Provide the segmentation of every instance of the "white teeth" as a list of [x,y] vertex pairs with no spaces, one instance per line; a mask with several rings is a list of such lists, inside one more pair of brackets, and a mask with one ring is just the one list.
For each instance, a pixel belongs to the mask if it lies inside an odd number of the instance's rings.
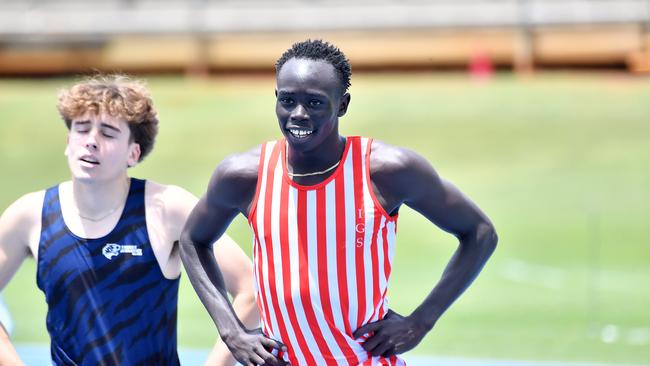
[[289,132],[293,135],[297,137],[304,137],[309,135],[313,133],[313,131],[312,130],[294,129],[290,129]]

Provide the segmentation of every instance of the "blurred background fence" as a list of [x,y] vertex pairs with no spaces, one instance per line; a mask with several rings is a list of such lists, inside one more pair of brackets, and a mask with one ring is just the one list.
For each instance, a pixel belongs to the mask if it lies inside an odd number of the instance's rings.
[[463,68],[477,58],[486,59],[493,65],[523,71],[552,66],[625,67],[634,72],[650,71],[650,0],[640,0],[367,0],[350,1],[294,0],[269,1],[257,0],[94,0],[1,0],[0,5],[0,74],[41,74],[74,73],[92,70],[118,70],[128,72],[170,72],[269,71],[277,57],[293,41],[307,37],[325,38],[344,48],[356,69]]

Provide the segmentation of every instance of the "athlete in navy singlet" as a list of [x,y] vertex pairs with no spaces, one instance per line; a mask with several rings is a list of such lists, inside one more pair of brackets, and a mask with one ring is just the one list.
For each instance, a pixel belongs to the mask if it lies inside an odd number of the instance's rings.
[[176,326],[178,279],[166,279],[160,270],[150,244],[146,226],[144,194],[145,182],[132,178],[126,204],[117,224],[111,232],[102,237],[94,239],[80,238],[68,229],[62,217],[57,186],[46,190],[42,218],[42,226],[37,269],[37,284],[44,293],[48,304],[47,327],[51,337],[51,354],[56,365],[67,365],[83,359],[85,364],[138,365],[179,365],[176,349]]
[[[32,255],[37,263],[37,285],[44,293],[48,308],[46,324],[51,340],[51,355],[54,366],[89,365],[179,365],[176,335],[178,291],[181,264],[178,243],[183,226],[197,198],[182,188],[128,177],[127,170],[141,161],[152,149],[158,129],[158,119],[149,94],[142,84],[122,77],[95,78],[61,91],[57,107],[69,131],[65,152],[72,179],[45,190],[27,194],[16,201],[0,217],[0,291],[6,285],[26,257]],[[213,255],[223,265],[227,291],[234,297],[233,307],[244,323],[254,326],[259,320],[254,299],[251,262],[239,247],[228,237],[214,244]],[[0,326],[0,365],[23,365],[4,329]],[[218,343],[205,364],[214,365],[234,365],[234,360],[223,343]]]

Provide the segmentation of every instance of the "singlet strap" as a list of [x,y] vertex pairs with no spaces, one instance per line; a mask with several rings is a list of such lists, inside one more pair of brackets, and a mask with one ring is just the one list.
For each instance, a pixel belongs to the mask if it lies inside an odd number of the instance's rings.
[[273,149],[277,143],[276,141],[269,141],[271,142],[266,142],[261,145],[260,158],[259,158],[257,178],[256,186],[256,190],[248,211],[248,220],[249,224],[254,216],[257,206],[257,202],[262,188],[263,177],[267,167],[268,161],[268,157]]
[[59,195],[59,185],[55,185],[47,189],[44,196],[41,215],[41,232],[39,240],[38,252],[38,258],[41,258],[41,252],[52,242],[43,242],[43,233],[57,223],[64,225],[60,212],[61,213]]
[[[145,215],[145,194],[146,180],[143,180],[135,178],[130,178],[130,183],[129,190],[126,201],[122,216],[128,214],[133,215],[131,214]],[[120,220],[123,218],[121,216]]]

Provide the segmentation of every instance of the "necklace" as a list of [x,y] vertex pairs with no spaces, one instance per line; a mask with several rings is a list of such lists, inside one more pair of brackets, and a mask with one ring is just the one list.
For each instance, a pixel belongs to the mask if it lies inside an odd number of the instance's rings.
[[335,164],[328,168],[324,170],[316,172],[306,173],[291,173],[287,172],[287,174],[291,177],[303,177],[319,175],[324,174],[332,170],[338,166],[340,162],[341,161],[337,161]]
[[[83,219],[88,221],[95,222],[99,222],[105,219],[114,213],[119,209],[117,208],[123,207],[123,205],[126,205],[126,199],[128,198],[129,188],[126,188],[126,194],[124,200],[120,201],[123,202],[119,204],[100,216],[101,217],[92,217],[84,215],[77,207],[74,207],[78,216]],[[127,187],[131,186],[130,185],[130,182],[129,180]]]
[[[340,160],[337,161],[337,162],[328,168],[324,170],[315,172],[307,173],[292,173],[288,172],[288,169],[287,170],[287,174],[291,177],[303,177],[319,175],[324,174],[334,169],[340,164]],[[289,167],[288,158],[288,148],[287,146],[285,154],[286,158],[286,164],[287,168]]]
[[81,218],[89,221],[96,222],[102,221],[104,219],[108,217],[116,211],[121,205],[118,205],[101,216],[97,218],[96,218],[91,217],[83,215],[77,208],[77,215]]

